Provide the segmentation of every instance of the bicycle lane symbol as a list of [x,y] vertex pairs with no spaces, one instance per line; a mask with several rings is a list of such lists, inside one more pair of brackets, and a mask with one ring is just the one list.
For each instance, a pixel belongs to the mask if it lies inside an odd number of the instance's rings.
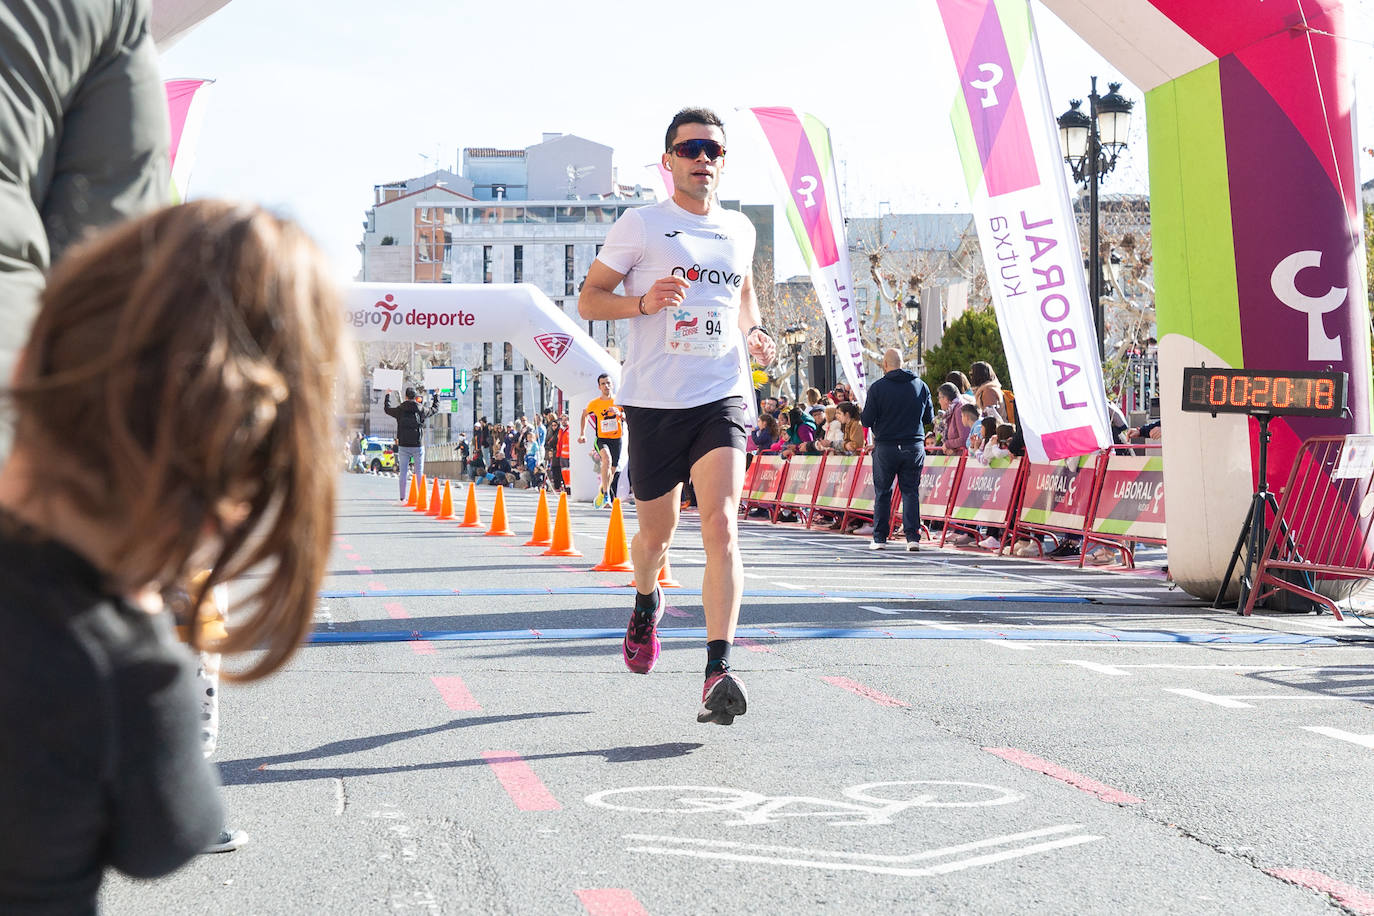
[[[749,826],[777,823],[787,818],[829,818],[837,828],[890,824],[893,817],[915,808],[964,808],[998,806],[1018,802],[1023,796],[1001,786],[951,781],[893,781],[862,784],[843,789],[844,800],[800,796],[769,796],[756,792],[725,787],[683,786],[648,786],[606,790],[587,796],[585,802],[596,807],[639,813],[690,815],[728,814],[735,817],[724,826]],[[861,853],[731,841],[647,834],[625,834],[627,851],[807,868],[856,871],[912,877],[933,876],[1096,841],[1103,838],[1081,832],[1082,824],[1065,824],[897,855]]]

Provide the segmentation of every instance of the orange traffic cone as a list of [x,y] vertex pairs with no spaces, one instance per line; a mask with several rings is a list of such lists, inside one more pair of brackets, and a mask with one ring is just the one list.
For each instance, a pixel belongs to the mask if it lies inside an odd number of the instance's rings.
[[673,578],[671,573],[670,564],[665,555],[665,560],[659,572],[657,580],[661,588],[682,588],[681,583]]
[[428,502],[426,490],[426,481],[424,477],[420,476],[417,488],[417,500],[413,509],[418,513],[423,514],[427,512],[428,506]]
[[446,479],[444,483],[442,498],[437,516],[437,520],[451,520],[453,516],[453,510],[450,481]]
[[439,478],[435,478],[429,500],[429,507],[426,514],[431,517],[437,517],[441,509],[441,491]]
[[418,479],[417,475],[411,474],[410,479],[409,494],[405,503],[406,507],[415,507],[417,500],[417,487]]
[[485,536],[515,536],[515,532],[510,529],[506,518],[503,495],[503,487],[498,485],[490,528],[485,532]]
[[573,545],[570,527],[570,519],[567,502],[567,491],[561,491],[555,520],[552,544],[542,555],[547,556],[572,557],[581,557],[582,555]]
[[531,538],[523,546],[550,546],[552,541],[546,495],[546,491],[541,487],[539,495],[533,531]]
[[478,513],[475,494],[475,483],[470,482],[466,500],[464,518],[458,527],[467,528],[473,528],[480,527],[480,519]]
[[624,527],[620,499],[616,498],[613,502],[603,555],[603,559],[601,563],[593,567],[593,571],[632,571],[633,567],[629,557],[629,550]]

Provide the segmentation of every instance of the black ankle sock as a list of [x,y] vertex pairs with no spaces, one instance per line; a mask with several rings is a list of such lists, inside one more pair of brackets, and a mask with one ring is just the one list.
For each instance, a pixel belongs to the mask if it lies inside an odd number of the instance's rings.
[[728,640],[719,639],[707,641],[707,661],[705,673],[707,677],[719,671],[729,670],[729,655],[731,648],[731,644]]
[[653,591],[647,595],[636,591],[635,606],[635,613],[646,617],[651,616],[658,610],[658,598],[659,592],[657,586]]

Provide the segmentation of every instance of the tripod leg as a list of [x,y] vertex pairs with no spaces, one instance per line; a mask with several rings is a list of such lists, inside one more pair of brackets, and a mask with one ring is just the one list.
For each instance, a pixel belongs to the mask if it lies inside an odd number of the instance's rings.
[[[1238,537],[1220,587],[1214,600],[1213,607],[1222,607],[1225,592],[1230,582],[1234,570],[1240,558],[1242,549],[1250,533],[1252,521],[1256,510],[1255,501],[1252,500],[1240,533]],[[1237,608],[1238,614],[1243,607],[1244,600],[1243,596]]]

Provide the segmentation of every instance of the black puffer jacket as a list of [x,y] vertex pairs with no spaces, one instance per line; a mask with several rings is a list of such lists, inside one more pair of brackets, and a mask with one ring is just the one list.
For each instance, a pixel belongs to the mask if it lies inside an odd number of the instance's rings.
[[389,392],[384,407],[386,413],[397,420],[396,442],[398,447],[420,447],[423,442],[423,430],[425,423],[438,409],[438,394],[435,392],[430,406],[423,406],[415,400],[407,400],[396,406],[391,406]]

